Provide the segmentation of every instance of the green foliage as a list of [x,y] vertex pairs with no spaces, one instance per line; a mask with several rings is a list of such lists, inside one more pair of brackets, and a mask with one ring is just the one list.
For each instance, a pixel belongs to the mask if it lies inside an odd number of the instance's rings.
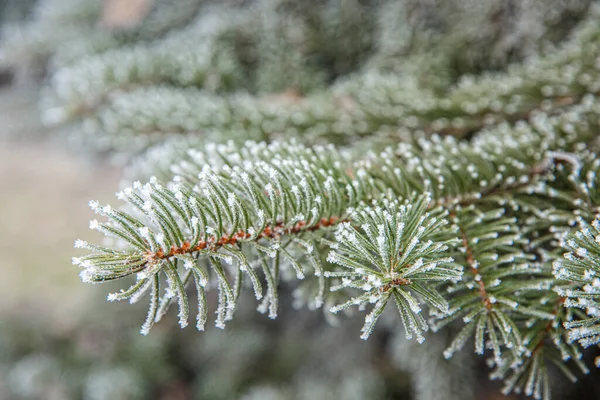
[[[336,223],[348,205],[355,204],[362,194],[351,185],[351,180],[343,168],[345,162],[330,149],[309,149],[299,145],[284,146],[247,143],[248,151],[237,152],[215,149],[224,162],[221,168],[212,169],[206,165],[202,170],[196,187],[180,179],[167,187],[156,180],[144,185],[138,183],[118,194],[133,208],[130,213],[92,202],[91,206],[98,213],[109,218],[109,223],[91,222],[90,227],[127,243],[131,249],[119,250],[78,242],[77,246],[94,252],[89,255],[74,259],[74,263],[83,267],[82,279],[89,282],[102,282],[137,274],[137,282],[125,291],[109,295],[109,300],[137,299],[147,292],[151,291],[151,307],[142,331],[146,333],[163,316],[174,297],[178,298],[180,325],[186,327],[189,313],[185,285],[191,278],[195,281],[200,302],[197,327],[202,331],[207,317],[205,289],[212,275],[219,290],[219,306],[217,326],[223,327],[226,320],[231,319],[243,280],[242,273],[250,279],[257,299],[263,298],[263,288],[255,269],[262,270],[267,282],[266,300],[272,319],[277,313],[277,285],[280,267],[291,266],[300,280],[306,272],[299,261],[308,260],[316,276],[322,276],[322,268],[314,242],[317,238],[313,233]],[[163,273],[168,287],[160,299],[160,277]],[[185,269],[181,277],[177,269]]]
[[[203,153],[180,147],[184,161],[162,174],[178,173],[170,184],[161,184],[154,178],[144,185],[139,183],[117,194],[129,204],[128,212],[91,204],[97,212],[110,218],[108,223],[92,222],[92,227],[129,245],[125,247],[100,247],[78,242],[93,253],[73,260],[83,268],[83,280],[100,282],[137,274],[137,280],[128,290],[108,296],[112,299],[139,298],[144,292],[151,292],[151,306],[144,333],[161,318],[174,297],[178,297],[180,325],[187,325],[188,311],[185,285],[194,278],[200,299],[198,327],[202,329],[206,321],[205,290],[216,287],[220,292],[216,323],[220,328],[232,315],[246,276],[259,299],[263,294],[261,281],[268,286],[260,309],[276,317],[278,280],[294,275],[319,281],[318,306],[326,302],[327,287],[334,296],[349,296],[334,312],[356,305],[362,310],[374,303],[363,328],[363,339],[368,337],[388,301],[394,298],[408,335],[423,340],[422,331],[460,326],[444,355],[450,357],[473,337],[477,354],[492,350],[493,378],[506,379],[507,391],[519,389],[538,397],[549,397],[547,363],[559,366],[572,379],[575,373],[563,366],[564,360],[573,359],[573,369],[588,370],[579,361],[582,352],[568,340],[563,324],[574,315],[570,307],[562,312],[562,298],[554,290],[563,286],[552,277],[552,263],[560,254],[560,247],[552,235],[570,230],[569,219],[560,215],[557,200],[568,201],[576,208],[580,189],[572,183],[577,165],[597,165],[596,157],[587,153],[583,144],[594,140],[590,130],[597,124],[595,107],[590,102],[572,107],[579,119],[571,121],[569,115],[550,117],[541,115],[530,123],[514,128],[507,125],[479,134],[468,144],[452,138],[423,138],[353,162],[354,152],[340,153],[332,147],[306,147],[293,142],[247,143],[239,150],[234,144],[210,146]],[[430,306],[431,323],[420,314],[424,303]],[[561,178],[565,163],[570,166],[567,179]],[[324,264],[325,245],[332,249]],[[401,204],[389,196],[409,199]],[[163,296],[159,293],[164,280],[167,288]],[[431,194],[414,198],[414,192]]]
[[569,340],[578,341],[582,346],[586,347],[600,343],[600,319],[598,313],[600,294],[598,287],[600,283],[598,277],[600,265],[600,229],[599,220],[595,219],[590,225],[584,221],[580,221],[580,229],[565,239],[565,248],[569,252],[564,254],[564,258],[556,260],[554,273],[557,278],[567,281],[572,284],[559,292],[566,298],[565,305],[569,307],[584,310],[587,315],[581,319],[577,319],[570,321],[565,324],[569,331]]
[[[327,259],[331,263],[342,266],[346,270],[324,273],[328,277],[341,278],[341,284],[331,288],[332,292],[344,288],[363,290],[365,293],[331,309],[334,313],[355,305],[363,308],[369,303],[375,303],[374,308],[366,317],[361,338],[367,339],[373,330],[376,322],[389,300],[393,299],[396,304],[409,339],[415,334],[419,343],[425,341],[421,331],[428,331],[428,325],[421,313],[422,309],[419,303],[423,302],[443,313],[450,311],[447,302],[435,288],[436,283],[446,281],[459,282],[462,275],[462,269],[448,254],[456,243],[455,231],[446,227],[445,213],[438,209],[427,212],[431,199],[425,195],[411,203],[400,204],[384,200],[381,205],[354,210],[350,215],[351,222],[343,222],[336,231],[334,243]],[[359,226],[360,230],[355,229],[352,224]]]
[[[108,238],[102,246],[76,241],[87,254],[73,259],[85,282],[96,283],[126,279],[130,286],[107,299],[137,301],[148,294],[151,304],[141,332],[146,335],[176,301],[180,327],[187,326],[190,312],[188,286],[194,286],[198,303],[197,328],[203,330],[208,319],[211,291],[217,289],[216,327],[223,328],[243,302],[244,287],[251,287],[261,312],[275,318],[287,288],[297,277],[296,303],[350,314],[354,305],[367,312],[361,338],[368,339],[390,301],[394,302],[407,337],[422,342],[430,330],[449,339],[442,356],[449,359],[472,343],[476,354],[487,356],[492,378],[505,380],[505,393],[521,391],[536,398],[550,399],[550,370],[557,367],[570,381],[589,370],[582,360],[584,347],[600,344],[598,274],[600,193],[598,189],[600,106],[597,99],[600,89],[600,9],[596,2],[554,2],[535,15],[538,0],[524,1],[513,21],[536,23],[531,36],[517,28],[506,33],[510,12],[494,2],[446,2],[438,14],[426,3],[407,1],[366,2],[361,1],[259,1],[197,5],[195,17],[174,13],[166,24],[144,22],[128,33],[104,32],[105,45],[89,46],[83,59],[49,49],[51,74],[41,102],[46,122],[64,126],[75,139],[98,150],[144,152],[128,165],[118,207],[89,204],[103,219],[89,224]],[[488,49],[481,58],[456,51],[457,46]],[[575,26],[555,28],[561,16],[575,19]],[[552,31],[570,32],[565,40],[556,44]],[[532,52],[537,52],[522,63],[507,64]],[[157,2],[155,7],[169,9],[169,3]],[[521,48],[511,41],[527,40]]]

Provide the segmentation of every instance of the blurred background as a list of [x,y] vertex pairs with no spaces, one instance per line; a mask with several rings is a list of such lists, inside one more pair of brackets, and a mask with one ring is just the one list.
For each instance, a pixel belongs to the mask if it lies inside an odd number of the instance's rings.
[[[446,337],[428,338],[427,344],[418,350],[397,334],[395,316],[383,322],[369,342],[359,340],[360,316],[336,324],[320,312],[284,303],[275,322],[256,312],[253,300],[224,331],[209,326],[203,334],[191,328],[180,330],[172,314],[147,336],[138,334],[147,306],[106,303],[106,293],[122,286],[86,286],[80,282],[77,268],[71,265],[73,239],[98,240],[86,227],[91,215],[87,203],[91,198],[107,204],[119,187],[127,157],[112,151],[113,145],[84,151],[60,127],[53,127],[40,117],[40,90],[48,80],[49,59],[57,52],[63,57],[54,63],[71,62],[87,55],[73,35],[111,32],[137,26],[156,5],[147,0],[49,1],[43,10],[49,14],[90,2],[95,12],[82,14],[86,28],[60,33],[60,27],[34,23],[40,4],[34,0],[0,0],[3,40],[13,40],[4,54],[4,67],[0,72],[0,293],[0,399],[162,399],[404,399],[501,399],[500,384],[488,380],[485,362],[463,353],[448,361],[442,358]],[[544,6],[535,1],[453,2],[454,8],[429,1],[387,2],[391,11],[397,2],[405,21],[412,21],[412,25],[396,24],[400,39],[412,32],[413,41],[394,45],[390,37],[387,46],[409,54],[415,43],[434,50],[414,55],[412,69],[419,69],[418,59],[430,57],[421,78],[442,86],[455,81],[461,74],[503,69],[512,62],[523,60],[542,46],[558,43],[585,17],[591,1],[550,1]],[[251,93],[284,93],[285,99],[313,91],[358,68],[360,58],[369,52],[369,1],[341,2],[338,7],[356,7],[363,17],[347,20],[344,29],[332,34],[335,40],[322,45],[321,61],[331,74],[285,75],[287,67],[274,63],[277,68],[252,77]],[[558,399],[599,399],[596,371],[576,385],[560,385],[554,393]],[[394,60],[391,50],[371,59],[384,64]],[[294,19],[284,23],[288,36],[294,39]],[[15,37],[15,26],[24,31],[20,43]],[[471,18],[472,7],[480,7],[477,21]],[[307,8],[326,2],[309,1]],[[187,24],[181,16],[172,24]],[[287,91],[291,78],[295,92]],[[438,376],[422,373],[436,369]],[[339,50],[344,57],[329,57]],[[366,39],[356,42],[355,32]],[[295,2],[280,1],[293,8]],[[458,37],[457,45],[446,43]],[[234,6],[245,1],[228,1]],[[282,289],[292,293],[293,286]]]

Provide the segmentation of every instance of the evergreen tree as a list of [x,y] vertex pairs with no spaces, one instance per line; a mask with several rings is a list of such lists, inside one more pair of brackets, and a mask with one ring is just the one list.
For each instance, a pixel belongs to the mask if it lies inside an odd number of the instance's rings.
[[[573,381],[595,367],[582,359],[585,349],[600,344],[600,102],[600,4],[595,1],[363,1],[353,0],[156,1],[131,24],[116,27],[107,23],[107,4],[99,1],[44,0],[26,22],[6,28],[1,60],[23,78],[33,70],[47,73],[40,102],[45,123],[59,126],[74,146],[115,155],[127,162],[118,207],[89,202],[100,218],[89,225],[107,237],[100,245],[77,240],[74,246],[86,251],[72,258],[84,282],[99,283],[124,279],[128,288],[109,294],[108,301],[149,299],[150,306],[141,330],[144,335],[174,306],[183,329],[195,313],[199,331],[212,321],[221,329],[234,318],[238,308],[256,298],[258,311],[276,319],[281,296],[290,296],[289,283],[296,280],[295,302],[331,314],[365,312],[360,338],[368,339],[381,322],[410,340],[434,342],[411,352],[422,364],[404,360],[417,377],[426,369],[458,368],[436,356],[466,360],[465,347],[488,360],[491,378],[504,381],[504,390],[549,400],[554,368]],[[469,397],[467,384],[440,380],[450,386],[443,396]],[[441,398],[433,390],[417,382],[421,398]],[[394,320],[384,309],[396,309]]]

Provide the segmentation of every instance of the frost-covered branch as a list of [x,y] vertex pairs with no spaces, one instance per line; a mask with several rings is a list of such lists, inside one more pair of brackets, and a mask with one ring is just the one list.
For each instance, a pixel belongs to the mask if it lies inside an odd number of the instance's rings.
[[361,338],[367,339],[373,330],[376,322],[389,300],[394,299],[409,339],[415,335],[420,343],[424,341],[423,332],[430,328],[422,314],[422,301],[444,314],[449,311],[448,303],[436,289],[437,283],[448,281],[456,283],[461,279],[462,269],[449,255],[456,244],[456,231],[447,227],[446,214],[440,208],[427,212],[431,199],[427,196],[421,196],[413,201],[402,204],[388,200],[370,207],[355,209],[348,218],[361,229],[356,229],[348,221],[338,228],[327,261],[345,268],[341,271],[325,272],[326,276],[342,279],[340,284],[332,287],[332,291],[348,288],[360,290],[364,293],[332,308],[332,312],[336,313],[352,306],[364,307],[369,303],[375,303],[374,308],[366,317]]
[[[86,283],[129,280],[128,288],[109,295],[107,299],[137,301],[148,295],[151,304],[141,332],[146,333],[177,302],[181,327],[188,325],[190,297],[198,299],[197,328],[203,330],[213,309],[211,291],[216,291],[216,327],[224,328],[250,286],[262,313],[277,317],[282,282],[295,281],[294,303],[339,314],[366,313],[361,338],[366,339],[386,322],[385,308],[396,309],[405,336],[420,341],[436,332],[446,338],[435,344],[447,359],[468,348],[488,358],[492,378],[505,380],[505,393],[521,391],[537,398],[550,398],[550,371],[556,367],[571,381],[589,370],[581,359],[585,347],[600,344],[599,244],[600,94],[600,7],[588,1],[534,0],[512,3],[514,15],[491,1],[418,2],[414,1],[264,1],[156,0],[145,19],[125,30],[90,29],[101,22],[99,2],[59,9],[56,14],[37,13],[22,28],[22,42],[16,36],[2,44],[7,62],[17,70],[21,59],[49,70],[40,106],[46,123],[60,125],[88,149],[142,154],[129,162],[116,206],[89,203],[100,218],[89,225],[106,236],[102,245],[76,241],[85,254],[73,259]],[[51,35],[35,36],[34,24],[45,29],[59,22],[65,26]],[[553,38],[556,19],[566,14],[572,22]],[[86,30],[92,32],[64,46],[56,44]],[[519,22],[506,32],[509,19]]]

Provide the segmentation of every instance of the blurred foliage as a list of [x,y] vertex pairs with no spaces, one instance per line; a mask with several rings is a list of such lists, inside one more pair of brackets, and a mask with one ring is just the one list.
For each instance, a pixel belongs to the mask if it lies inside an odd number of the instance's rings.
[[[52,329],[44,318],[30,319],[17,316],[0,320],[0,397],[4,399],[183,399],[195,398],[218,399],[244,398],[251,399],[325,399],[342,395],[347,399],[388,398],[393,395],[407,396],[409,388],[408,378],[388,362],[383,353],[387,340],[376,336],[367,343],[345,333],[349,326],[333,327],[323,323],[321,314],[288,309],[284,317],[274,321],[260,318],[242,307],[237,318],[226,331],[211,328],[201,336],[192,330],[178,331],[171,321],[154,329],[151,335],[140,338],[137,318],[140,310],[124,305],[116,308],[91,304],[77,319],[77,325]],[[395,378],[385,383],[385,375]],[[343,351],[350,346],[354,352]],[[358,325],[358,320],[349,325]]]

